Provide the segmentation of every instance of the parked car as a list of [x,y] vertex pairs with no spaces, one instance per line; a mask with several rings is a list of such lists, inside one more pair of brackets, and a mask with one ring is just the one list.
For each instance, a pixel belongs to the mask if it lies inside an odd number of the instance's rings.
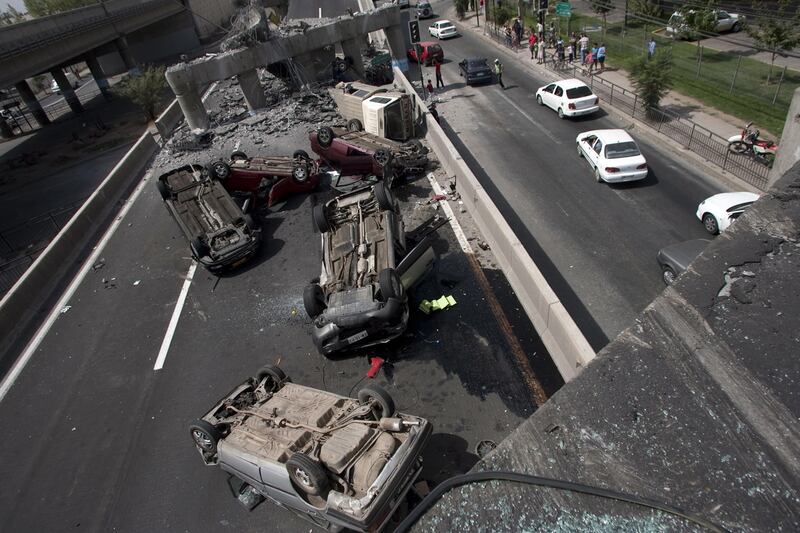
[[291,195],[313,191],[320,183],[320,173],[319,162],[311,159],[305,151],[297,150],[292,157],[284,156],[249,157],[241,151],[234,151],[228,160],[216,160],[207,165],[210,175],[221,182],[226,189],[234,195],[243,193],[255,203],[264,199],[269,207]]
[[429,33],[432,37],[436,37],[438,39],[443,39],[455,37],[460,34],[454,24],[448,20],[441,20],[433,23],[429,28]]
[[397,5],[402,9],[411,7],[410,6],[410,0],[392,0],[392,3]]
[[491,83],[493,80],[492,70],[486,58],[467,58],[458,63],[460,76],[464,77],[467,85],[471,85],[481,83]]
[[401,176],[423,172],[428,162],[428,150],[416,139],[401,143],[362,131],[350,131],[340,128],[323,127],[308,134],[312,150],[324,160],[336,168],[344,175],[371,174],[384,177],[384,169],[388,167],[392,172],[392,176]]
[[205,465],[216,465],[234,477],[229,484],[234,496],[250,510],[266,498],[314,524],[332,531],[378,531],[401,504],[422,469],[422,452],[431,434],[432,424],[424,418],[397,412],[391,396],[377,385],[365,385],[354,399],[293,383],[278,366],[266,365],[255,376],[246,380],[221,399],[210,411],[190,425],[190,435]]
[[593,170],[597,182],[619,183],[644,179],[648,173],[647,163],[638,146],[631,136],[623,129],[607,129],[590,131],[579,134],[576,139],[578,156],[586,158]]
[[307,286],[303,294],[304,306],[314,325],[312,338],[318,350],[326,356],[348,349],[370,346],[387,342],[401,335],[407,327],[409,312],[407,291],[431,268],[435,260],[429,235],[424,236],[412,249],[408,246],[405,229],[399,206],[386,183],[380,182],[372,186],[342,195],[313,208],[313,219],[322,236],[322,265],[319,280]]
[[733,192],[731,193],[722,193],[711,196],[699,204],[696,213],[697,218],[702,221],[705,228],[711,235],[716,235],[725,230],[729,227],[731,223],[743,213],[745,209],[754,203],[760,196],[757,194],[749,192]]
[[[424,64],[426,66],[430,66],[436,58],[441,64],[444,59],[444,54],[443,50],[439,44],[431,41],[432,42],[421,42],[415,47],[410,48],[407,53],[408,57],[411,61]],[[417,47],[421,50],[420,59],[417,56]]]
[[419,19],[425,19],[433,17],[434,15],[433,9],[430,2],[424,1],[419,1],[416,8],[417,10],[417,15]]
[[189,242],[192,255],[202,265],[210,271],[217,272],[240,265],[256,254],[261,240],[261,229],[251,216],[244,213],[220,182],[212,178],[201,165],[187,165],[161,175],[155,183],[168,210]]
[[706,239],[695,239],[670,245],[659,250],[657,254],[657,259],[662,271],[662,279],[666,285],[671,285],[679,275],[685,271],[690,263],[702,252],[710,241]]
[[[667,23],[666,29],[666,33],[675,37],[693,40],[701,37],[685,21],[686,17],[682,12],[678,11],[671,15]],[[716,10],[716,22],[712,32],[716,33],[731,32],[739,32],[743,27],[745,23],[745,15],[731,14],[722,10]],[[695,10],[690,10],[685,13],[694,14]]]
[[556,82],[540,88],[536,94],[536,99],[539,105],[544,105],[556,111],[560,118],[579,116],[593,113],[599,110],[599,99],[586,84],[577,79],[569,79]]

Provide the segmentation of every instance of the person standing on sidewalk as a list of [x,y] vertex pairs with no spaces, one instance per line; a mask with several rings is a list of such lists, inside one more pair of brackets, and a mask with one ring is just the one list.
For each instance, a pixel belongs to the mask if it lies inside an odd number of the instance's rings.
[[606,57],[606,48],[604,44],[605,43],[601,43],[597,50],[597,59],[599,63],[599,72],[603,72],[604,69],[604,65]]
[[441,72],[441,61],[437,58],[434,59],[434,63],[436,83],[436,88],[442,87],[443,89],[444,84]]
[[655,53],[656,47],[656,43],[653,37],[651,37],[649,42],[648,43],[648,59],[652,59]]
[[428,98],[432,97],[434,94],[434,88],[431,80],[429,78],[426,86],[426,90],[428,94]]
[[506,89],[502,79],[503,70],[503,66],[499,59],[500,58],[496,58],[494,62],[494,67],[495,75],[497,76],[498,82],[502,89]]
[[593,43],[593,45],[590,51],[591,59],[591,63],[589,67],[590,74],[594,69],[596,71],[598,67],[598,48],[597,43]]
[[531,27],[529,38],[528,37],[529,48],[531,55],[531,60],[535,59],[537,44],[538,39],[534,31],[534,27]]
[[586,64],[586,58],[588,51],[589,39],[585,34],[581,34],[581,38],[578,40],[580,51],[581,64]]

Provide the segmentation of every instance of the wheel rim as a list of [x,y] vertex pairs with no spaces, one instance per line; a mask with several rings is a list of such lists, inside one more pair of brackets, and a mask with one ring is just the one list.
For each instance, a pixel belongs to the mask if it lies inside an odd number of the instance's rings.
[[597,181],[597,182],[601,182],[602,180],[601,174],[600,173],[599,168],[596,167],[595,170],[595,177]]
[[192,432],[192,436],[196,444],[206,451],[212,450],[213,446],[213,442],[209,435],[202,431],[203,430],[195,429]]
[[564,114],[563,115],[563,111],[560,107],[558,110],[558,114],[559,118],[563,118]]
[[226,167],[222,164],[218,164],[214,166],[214,171],[218,178],[223,178],[227,177],[228,172]]
[[537,101],[539,105],[542,105],[543,103],[541,96],[537,96]]
[[718,225],[714,217],[710,215],[705,215],[707,216],[703,218],[705,227],[709,233],[715,234],[718,229]]
[[741,154],[747,151],[747,149],[743,142],[737,141],[733,142],[729,146],[730,151],[734,153]]
[[351,122],[348,127],[349,131],[354,132],[359,131],[360,128],[359,128],[357,123],[353,122]]
[[298,482],[304,486],[313,490],[314,486],[309,475],[306,471],[301,468],[295,468],[295,476]]
[[672,271],[667,269],[663,271],[663,277],[664,281],[667,285],[671,285],[675,280],[676,279],[676,275]]
[[330,135],[329,135],[327,130],[321,130],[318,134],[318,138],[321,143],[326,144],[330,142]]
[[307,177],[307,173],[305,167],[303,166],[298,166],[300,167],[296,167],[294,172],[294,176],[297,181],[305,181]]
[[375,156],[376,161],[382,166],[384,166],[388,163],[389,157],[387,153],[383,152],[377,152]]

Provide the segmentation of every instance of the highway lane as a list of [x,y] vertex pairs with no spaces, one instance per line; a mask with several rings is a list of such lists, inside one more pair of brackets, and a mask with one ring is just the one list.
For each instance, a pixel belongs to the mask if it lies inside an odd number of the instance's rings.
[[[642,182],[617,185],[597,184],[585,160],[577,156],[575,138],[582,131],[619,127],[604,111],[595,116],[561,121],[553,111],[535,104],[535,90],[546,83],[516,62],[531,60],[521,53],[516,61],[503,54],[505,91],[496,84],[467,88],[458,74],[457,62],[466,57],[499,57],[493,45],[469,31],[462,31],[463,36],[442,42],[446,58],[442,73],[448,85],[438,94],[445,127],[465,150],[461,152],[541,268],[594,347],[598,349],[632,323],[634,318],[664,288],[654,254],[663,246],[687,239],[709,237],[693,214],[699,201],[723,189],[705,177],[703,172],[632,132],[648,161],[651,174]],[[425,78],[434,76],[431,68]]]
[[[6,428],[0,519],[7,531],[213,531],[234,528],[239,531],[308,531],[311,526],[267,502],[250,514],[231,498],[223,471],[204,467],[189,438],[187,426],[223,395],[266,362],[279,363],[295,381],[345,394],[355,393],[368,367],[367,355],[382,355],[393,363],[376,379],[392,392],[400,409],[431,418],[436,429],[425,455],[425,477],[433,482],[473,466],[475,445],[484,438],[499,441],[536,408],[502,333],[486,309],[486,302],[448,226],[442,229],[435,246],[442,257],[437,271],[417,289],[413,301],[452,293],[459,302],[453,310],[428,316],[414,312],[408,334],[394,343],[335,361],[318,356],[309,337],[310,324],[302,308],[302,286],[319,273],[319,238],[311,227],[310,206],[327,195],[295,198],[265,218],[266,247],[256,262],[234,275],[217,278],[198,268],[162,370],[154,371],[154,363],[190,262],[187,246],[150,182],[101,253],[103,266],[89,272],[3,401],[0,420]],[[508,286],[495,270],[486,271],[526,352],[549,394],[561,384]],[[303,131],[294,136],[264,139],[258,148],[248,136],[239,148],[251,153],[287,153],[307,143]],[[412,223],[433,208],[413,208],[431,193],[425,179],[397,190]],[[153,175],[197,157],[160,157]],[[216,148],[219,155],[229,153],[235,146],[229,142]]]

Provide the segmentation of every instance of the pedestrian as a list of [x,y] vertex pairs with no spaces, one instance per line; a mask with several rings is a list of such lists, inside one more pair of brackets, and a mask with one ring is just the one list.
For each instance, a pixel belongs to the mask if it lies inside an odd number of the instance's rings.
[[441,72],[441,61],[437,58],[434,59],[434,63],[436,82],[436,88],[442,87],[443,89],[444,84]]
[[579,40],[579,45],[581,57],[581,63],[585,65],[586,63],[586,58],[588,51],[589,38],[585,34],[581,34],[581,38]]
[[573,45],[571,41],[566,48],[566,53],[568,58],[568,62],[572,65],[574,58],[574,47]]
[[431,80],[429,79],[428,79],[426,87],[427,92],[429,97],[433,95],[434,93],[434,88]]
[[505,25],[504,29],[506,46],[511,47],[513,38],[512,37],[512,31],[510,26],[506,25]]
[[543,30],[544,30],[543,26],[541,22],[537,22],[536,28],[536,32],[538,37],[540,41],[544,40]]
[[531,52],[531,60],[535,59],[536,51],[536,47],[538,39],[534,31],[533,27],[531,27],[531,31],[528,39],[530,54]]
[[586,55],[584,64],[588,70],[589,75],[590,74],[592,73],[592,69],[594,58],[592,54],[591,50],[589,50]]
[[559,63],[563,64],[565,60],[565,55],[564,40],[559,35],[556,42],[555,50],[557,57]]
[[499,59],[500,58],[496,58],[494,62],[494,68],[496,76],[497,76],[498,82],[502,89],[506,89],[502,79],[503,70],[503,66]]
[[650,59],[654,56],[656,48],[656,43],[653,37],[651,37],[649,42],[648,45],[648,59]]
[[604,44],[605,43],[601,43],[599,48],[597,50],[597,59],[599,63],[600,72],[604,72],[604,65],[606,57],[606,48]]
[[597,70],[598,64],[598,48],[597,43],[593,43],[593,45],[590,51],[592,58],[591,64],[589,69],[590,73],[593,70]]

